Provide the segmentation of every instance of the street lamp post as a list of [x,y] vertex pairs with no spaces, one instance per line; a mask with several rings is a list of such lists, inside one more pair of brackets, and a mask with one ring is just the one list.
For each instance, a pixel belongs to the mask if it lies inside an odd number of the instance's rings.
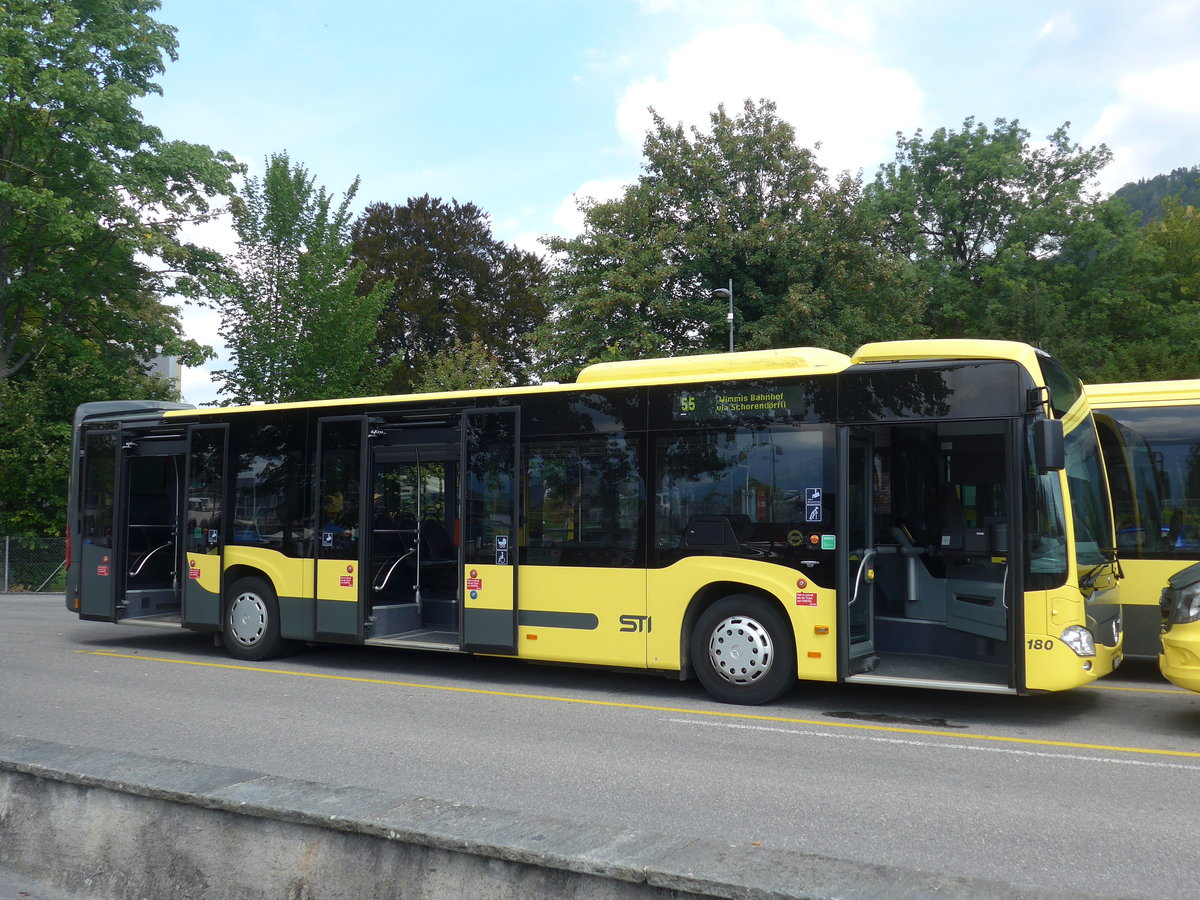
[[716,297],[728,298],[729,306],[727,317],[729,340],[729,352],[734,352],[734,305],[733,280],[730,278],[728,288],[721,288],[713,290],[713,296]]

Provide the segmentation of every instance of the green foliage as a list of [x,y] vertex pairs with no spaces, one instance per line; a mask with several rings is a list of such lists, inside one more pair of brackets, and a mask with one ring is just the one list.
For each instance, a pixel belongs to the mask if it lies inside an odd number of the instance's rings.
[[1173,302],[1183,304],[1200,302],[1200,209],[1195,205],[1185,205],[1180,199],[1168,198],[1162,202],[1162,217],[1144,230],[1144,242],[1158,252],[1157,269],[1166,279],[1165,289]]
[[465,343],[456,339],[452,347],[436,352],[426,360],[420,371],[419,379],[411,386],[414,392],[454,391],[493,388],[512,384],[513,380],[504,363],[482,339],[476,337]]
[[135,352],[115,342],[99,342],[60,332],[45,344],[36,365],[29,366],[0,385],[0,533],[62,535],[66,516],[71,428],[75,408],[82,402],[137,398],[178,400],[173,385],[145,373]]
[[[228,154],[215,154],[208,147],[164,140],[160,131],[144,122],[133,101],[160,88],[151,80],[164,70],[164,58],[175,59],[175,31],[152,18],[158,0],[10,0],[0,18],[0,59],[4,86],[0,126],[0,383],[24,368],[65,328],[80,337],[111,338],[140,350],[145,359],[178,338],[178,325],[169,313],[140,316],[151,305],[145,292],[164,290],[175,275],[184,275],[177,289],[186,293],[196,285],[187,275],[212,259],[179,240],[180,226],[213,215],[212,199],[227,191],[236,166]],[[182,347],[192,358],[203,351],[196,344]]]
[[160,302],[163,291],[194,296],[197,273],[214,262],[214,257],[180,240],[180,228],[216,214],[215,199],[228,192],[236,165],[230,156],[200,145],[165,140],[158,129],[144,122],[134,102],[160,90],[153,80],[177,52],[174,30],[154,20],[158,0],[5,0],[0,17],[0,331],[0,528],[9,533],[64,533],[71,420],[77,403],[130,397],[171,398],[174,388],[145,374],[146,364],[160,351],[195,366],[212,351],[180,336],[178,312]]
[[547,275],[541,258],[493,239],[488,216],[472,203],[448,202],[425,195],[398,206],[380,203],[369,205],[351,229],[354,258],[365,267],[360,292],[375,289],[377,285],[391,284],[373,347],[378,366],[387,372],[387,389],[398,392],[421,389],[436,378],[424,370],[440,358],[451,358],[466,348],[477,347],[498,369],[499,383],[510,381],[529,368],[531,357],[529,334],[547,313],[542,289]]
[[774,103],[746,101],[742,114],[731,118],[722,107],[711,116],[711,132],[669,126],[658,115],[644,145],[644,174],[617,201],[585,204],[586,229],[575,238],[551,238],[546,242],[557,258],[550,277],[555,313],[537,334],[547,376],[568,381],[587,362],[720,350],[727,340],[726,300],[713,299],[712,291],[734,280],[736,345],[740,349],[817,344],[841,350],[887,335],[920,335],[921,296],[905,272],[904,261],[877,244],[875,214],[861,205],[858,184],[846,175],[832,183],[809,150],[797,147],[793,128],[777,116]]
[[899,134],[895,161],[882,166],[865,195],[885,224],[884,234],[889,247],[911,260],[930,298],[926,323],[936,336],[1002,336],[1005,324],[988,315],[1014,299],[1020,301],[1030,285],[1025,284],[1008,297],[993,291],[1011,281],[1013,268],[1020,270],[1022,283],[1029,277],[1030,266],[1054,257],[1099,200],[1087,190],[1112,155],[1104,145],[1086,150],[1069,142],[1066,124],[1054,132],[1043,147],[1032,145],[1017,121],[997,120],[991,129],[967,117],[960,132],[940,127],[927,137],[919,129],[911,139]]
[[1162,218],[1164,201],[1174,199],[1183,206],[1200,206],[1200,165],[1173,169],[1170,173],[1162,174],[1128,183],[1115,192],[1114,196],[1123,200],[1140,213],[1142,225]]
[[232,206],[238,240],[236,256],[223,278],[210,284],[222,321],[220,332],[230,351],[233,368],[215,372],[226,403],[276,402],[336,398],[377,392],[381,385],[372,363],[369,347],[389,285],[383,282],[361,296],[358,291],[363,266],[350,264],[349,206],[358,188],[357,180],[335,208],[332,198],[299,163],[294,166],[285,152],[269,156],[263,179],[248,178],[242,195]]

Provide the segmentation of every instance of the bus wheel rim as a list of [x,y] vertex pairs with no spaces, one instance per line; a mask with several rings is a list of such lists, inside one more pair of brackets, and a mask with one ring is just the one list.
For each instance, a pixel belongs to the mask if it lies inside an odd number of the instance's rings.
[[760,622],[745,616],[730,616],[721,621],[713,630],[710,636],[708,650],[712,669],[724,680],[732,685],[743,686],[758,682],[769,670],[774,660],[774,646],[770,633]]
[[265,602],[256,594],[247,592],[238,595],[231,604],[229,621],[231,633],[236,642],[244,646],[252,646],[258,642],[266,631],[267,621],[267,611]]

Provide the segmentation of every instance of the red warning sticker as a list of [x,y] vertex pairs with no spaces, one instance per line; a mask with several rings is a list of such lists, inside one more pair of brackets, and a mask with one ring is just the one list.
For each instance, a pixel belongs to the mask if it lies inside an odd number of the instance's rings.
[[468,578],[466,581],[466,590],[481,590],[483,586],[481,578]]
[[798,592],[796,595],[796,606],[817,606],[817,594],[810,592]]
[[97,576],[109,576],[109,565],[98,565],[97,570]]
[[340,576],[340,586],[345,587],[352,587],[354,583],[354,578],[350,575]]
[[201,573],[200,569],[196,568],[190,568],[189,573],[189,578],[195,580],[200,578]]

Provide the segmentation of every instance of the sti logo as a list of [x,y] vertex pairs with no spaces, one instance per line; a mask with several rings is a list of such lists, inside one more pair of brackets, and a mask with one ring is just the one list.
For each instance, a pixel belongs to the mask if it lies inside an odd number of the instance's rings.
[[652,629],[652,620],[650,616],[630,615],[621,615],[619,619],[621,626],[620,631],[627,633],[642,632],[649,633]]

